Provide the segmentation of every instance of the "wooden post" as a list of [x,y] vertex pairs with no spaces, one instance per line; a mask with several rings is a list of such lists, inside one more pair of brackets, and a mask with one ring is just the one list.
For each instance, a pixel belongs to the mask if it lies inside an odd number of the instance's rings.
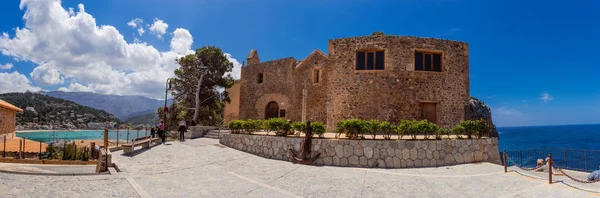
[[138,126],[137,130],[136,137],[137,139],[139,137],[139,133],[140,129]]
[[95,152],[95,142],[91,142],[90,145],[90,159],[96,159]]
[[26,152],[25,149],[25,147],[26,139],[23,139],[23,151],[21,152]]
[[65,159],[66,149],[66,141],[63,141],[63,152],[62,159],[60,160],[64,160]]
[[74,159],[72,160],[78,160],[77,157],[78,157],[77,152],[77,146],[75,141],[73,141],[74,153]]
[[22,145],[23,147],[22,143],[22,139],[18,140],[20,141],[19,150],[19,154],[18,159],[21,159],[22,153]]
[[548,154],[547,162],[548,172],[549,184],[552,184],[552,159],[551,154]]
[[119,131],[120,125],[117,129],[117,140],[116,145],[118,148],[119,144]]
[[38,142],[40,143],[39,150],[39,158],[41,161],[42,157],[41,155],[42,153],[42,142]]
[[6,156],[6,136],[4,136],[4,144],[3,148],[4,146],[3,153],[3,158],[7,157]]
[[106,150],[105,155],[106,155],[104,159],[105,159],[105,166],[107,171],[108,169],[108,165],[109,167],[108,160],[108,131],[105,127],[104,134],[104,142],[105,152]]
[[127,138],[126,139],[128,144],[129,138],[129,126],[127,129]]
[[507,172],[507,165],[506,161],[507,162],[506,158],[507,156],[506,149],[504,149],[503,154],[503,160],[504,168],[504,172]]

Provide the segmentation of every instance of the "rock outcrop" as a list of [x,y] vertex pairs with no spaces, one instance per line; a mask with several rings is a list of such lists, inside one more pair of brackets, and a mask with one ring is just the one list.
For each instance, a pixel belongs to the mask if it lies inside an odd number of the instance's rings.
[[492,120],[492,113],[490,108],[482,101],[474,97],[470,97],[467,109],[466,116],[467,119],[482,119],[486,120],[489,124],[490,125],[490,129],[491,137],[498,137],[498,139],[500,139],[498,133],[498,132]]

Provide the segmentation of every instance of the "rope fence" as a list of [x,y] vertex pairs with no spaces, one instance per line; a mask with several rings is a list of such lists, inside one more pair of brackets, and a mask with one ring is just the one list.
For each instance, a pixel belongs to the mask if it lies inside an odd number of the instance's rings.
[[[579,179],[569,174],[562,169],[569,169],[560,167],[568,167],[567,165],[561,166],[555,162],[557,162],[553,155],[549,154],[545,160],[543,158],[543,154],[535,156],[535,167],[531,166],[531,161],[534,161],[529,159],[534,156],[527,156],[523,161],[523,153],[529,154],[532,153],[537,153],[537,150],[533,150],[536,152],[532,152],[532,150],[524,151],[512,151],[513,157],[518,155],[519,159],[517,164],[508,153],[505,149],[502,154],[502,162],[504,166],[504,171],[507,172],[507,167],[511,164],[519,169],[526,171],[539,171],[548,172],[548,180],[551,185],[552,183],[552,175],[562,175],[576,182],[586,184],[599,183],[600,179],[592,180],[583,179]],[[544,160],[542,164],[538,164],[538,158]],[[568,161],[565,154],[562,159],[565,161]]]

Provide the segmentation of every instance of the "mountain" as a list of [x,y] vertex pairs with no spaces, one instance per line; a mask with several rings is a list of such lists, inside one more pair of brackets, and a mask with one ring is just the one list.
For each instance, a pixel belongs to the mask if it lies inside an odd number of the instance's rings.
[[164,106],[164,100],[158,100],[140,96],[127,96],[109,95],[86,92],[73,92],[51,91],[49,92],[40,92],[41,94],[73,101],[79,104],[92,107],[98,109],[104,110],[113,114],[122,120],[126,120],[129,118],[139,115],[147,114],[149,112],[156,112],[157,108]]
[[93,128],[98,127],[98,125],[102,126],[104,122],[108,121],[113,122],[121,122],[118,118],[112,114],[105,111],[96,109],[86,106],[80,105],[72,101],[62,99],[36,93],[28,92],[24,93],[8,93],[0,94],[0,99],[12,104],[24,110],[24,113],[17,113],[17,125],[26,125],[29,123],[37,123],[29,126],[29,128],[36,129],[49,129],[50,126],[57,126],[63,128]]
[[158,120],[156,112],[152,112],[150,113],[144,114],[131,117],[125,121],[123,122],[126,123],[136,125],[141,125],[139,124],[146,125],[156,125]]

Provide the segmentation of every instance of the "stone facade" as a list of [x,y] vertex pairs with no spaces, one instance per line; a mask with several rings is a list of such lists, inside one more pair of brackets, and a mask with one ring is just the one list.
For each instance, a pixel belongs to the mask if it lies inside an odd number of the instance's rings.
[[0,100],[0,135],[2,138],[11,139],[15,137],[16,121],[16,113],[19,112],[23,112],[23,110],[8,103],[2,100]]
[[[434,103],[435,123],[441,126],[453,126],[465,118],[465,110],[469,96],[469,64],[467,43],[439,39],[402,36],[369,36],[329,40],[329,56],[317,49],[303,60],[298,61],[293,58],[287,58],[264,62],[260,62],[257,51],[253,49],[248,57],[248,66],[243,66],[240,82],[239,119],[266,119],[266,105],[273,101],[277,103],[280,110],[285,110],[285,119],[296,121],[319,121],[325,123],[330,131],[334,129],[336,123],[342,120],[352,118],[385,120],[395,123],[402,119],[424,119],[423,103]],[[365,50],[383,51],[383,70],[356,70],[358,52]],[[415,52],[435,53],[441,56],[441,71],[415,71]]]
[[[500,156],[498,148],[498,142],[496,138],[488,139],[456,140],[440,140],[418,141],[396,140],[383,141],[377,140],[320,139],[312,139],[313,154],[321,153],[321,157],[315,161],[315,165],[322,165],[352,167],[406,168],[417,167],[435,167],[477,162],[488,162],[500,164]],[[267,158],[288,161],[288,149],[292,149],[296,152],[300,152],[301,145],[303,138],[233,134],[223,134],[220,139],[220,143],[235,149],[261,156]]]
[[186,139],[191,139],[203,137],[209,130],[213,130],[218,129],[218,127],[210,126],[190,126],[188,130],[184,133],[184,135]]

